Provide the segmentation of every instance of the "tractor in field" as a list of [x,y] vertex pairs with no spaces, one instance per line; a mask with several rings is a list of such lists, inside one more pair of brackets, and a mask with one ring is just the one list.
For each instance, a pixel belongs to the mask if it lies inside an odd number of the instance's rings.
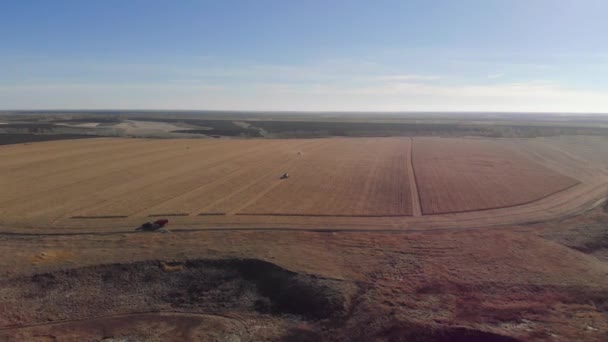
[[289,178],[289,174],[288,173],[284,173],[280,178],[281,180]]
[[169,222],[169,220],[165,219],[160,219],[153,222],[147,222],[141,225],[140,227],[136,228],[136,231],[141,231],[148,232],[157,231],[163,233],[167,233],[170,231],[164,228]]

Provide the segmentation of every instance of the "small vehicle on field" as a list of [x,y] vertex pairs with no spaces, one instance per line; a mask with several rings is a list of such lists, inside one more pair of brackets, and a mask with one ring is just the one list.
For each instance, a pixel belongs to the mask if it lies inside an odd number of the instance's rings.
[[141,231],[148,232],[157,231],[163,233],[167,233],[170,231],[164,228],[169,222],[169,220],[165,219],[160,219],[153,222],[147,222],[141,225],[140,227],[136,228],[136,231]]

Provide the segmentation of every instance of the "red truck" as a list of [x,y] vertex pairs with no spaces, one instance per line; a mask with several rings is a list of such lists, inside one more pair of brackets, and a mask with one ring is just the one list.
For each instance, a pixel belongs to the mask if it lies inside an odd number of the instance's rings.
[[147,222],[141,225],[140,227],[136,228],[136,231],[158,231],[164,233],[168,232],[169,231],[164,228],[169,222],[169,220],[165,219],[160,219],[153,222]]

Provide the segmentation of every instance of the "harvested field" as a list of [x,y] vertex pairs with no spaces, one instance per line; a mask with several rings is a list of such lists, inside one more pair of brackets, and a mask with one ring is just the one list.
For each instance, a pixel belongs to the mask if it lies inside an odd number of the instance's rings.
[[[260,213],[314,215],[410,215],[411,209],[407,170],[409,155],[409,139],[387,139],[252,140],[162,140],[98,139],[75,143],[65,142],[50,142],[37,145],[17,146],[0,151],[4,162],[0,167],[3,177],[0,181],[4,191],[0,198],[0,212],[5,222],[43,224],[66,218],[76,219],[171,216],[205,216],[209,214],[235,214],[247,207],[246,213]],[[285,181],[278,178],[287,171],[293,176]]]
[[413,155],[415,173],[420,195],[423,214],[439,214],[483,210],[514,206],[532,202],[576,185],[578,181],[532,162],[501,146],[501,142],[489,140],[463,139],[421,138],[414,140]]
[[608,170],[608,148],[608,137],[604,136],[559,136],[561,137],[549,138],[542,138],[538,139],[540,143],[547,145],[556,150],[577,159],[583,163],[593,162],[594,166],[600,167],[604,169],[604,171]]
[[287,170],[293,175],[288,182],[283,182],[239,212],[239,214],[262,215],[299,215],[374,216],[403,216],[412,214],[411,196],[407,168],[409,161],[410,139],[342,139],[323,146],[323,153],[311,155],[305,154]]
[[[355,138],[256,140],[181,139],[177,140],[123,139],[110,138],[47,142],[0,147],[0,226],[20,232],[50,226],[59,229],[85,228],[91,230],[131,229],[154,217],[171,217],[171,222],[183,228],[245,228],[418,229],[486,226],[530,222],[568,216],[596,205],[608,192],[606,170],[601,162],[593,162],[587,150],[602,149],[601,139],[576,140],[548,139],[513,140],[423,138]],[[285,173],[289,173],[289,179],[279,179]]]

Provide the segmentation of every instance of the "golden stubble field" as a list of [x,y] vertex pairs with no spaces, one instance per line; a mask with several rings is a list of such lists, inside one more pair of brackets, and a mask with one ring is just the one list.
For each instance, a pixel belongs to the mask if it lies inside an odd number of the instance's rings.
[[[315,224],[315,217],[330,226],[343,218],[342,226],[354,221],[396,227],[403,221],[422,222],[426,219],[444,222],[479,216],[479,212],[499,210],[525,216],[536,203],[550,207],[552,213],[583,205],[594,198],[584,198],[585,186],[593,187],[597,193],[606,182],[604,165],[585,166],[587,174],[578,178],[576,165],[588,155],[582,152],[596,141],[587,139],[579,143],[568,140],[505,140],[449,138],[343,138],[268,140],[203,139],[158,140],[101,138],[16,145],[0,147],[0,225],[36,227],[81,224],[85,227],[90,222],[114,224],[121,221],[144,221],[152,217],[171,217],[176,220],[210,227],[223,220],[257,225],[274,222]],[[579,199],[570,207],[562,201],[568,196]],[[533,154],[541,152],[549,157],[542,161]],[[279,179],[283,173],[289,173],[289,179]],[[472,214],[448,217],[451,213]],[[572,145],[572,152],[565,151]]]

